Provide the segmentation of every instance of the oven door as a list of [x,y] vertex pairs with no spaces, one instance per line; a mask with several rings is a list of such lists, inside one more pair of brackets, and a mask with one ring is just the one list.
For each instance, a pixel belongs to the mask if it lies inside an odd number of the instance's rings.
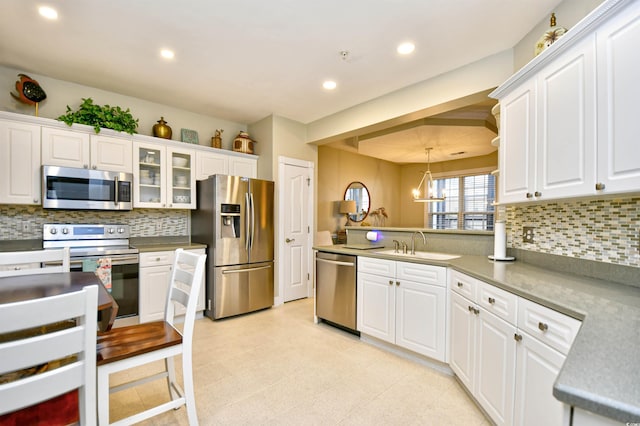
[[132,175],[128,173],[50,166],[43,166],[43,199],[43,208],[62,209],[87,209],[110,210],[132,210]]
[[139,282],[138,278],[139,268],[139,258],[138,254],[132,254],[128,255],[96,256],[90,256],[79,258],[72,258],[70,268],[73,271],[83,271],[84,260],[96,260],[106,257],[110,257],[112,262],[111,275],[112,286],[111,289],[111,295],[119,306],[118,311],[117,318],[138,316],[139,312]]

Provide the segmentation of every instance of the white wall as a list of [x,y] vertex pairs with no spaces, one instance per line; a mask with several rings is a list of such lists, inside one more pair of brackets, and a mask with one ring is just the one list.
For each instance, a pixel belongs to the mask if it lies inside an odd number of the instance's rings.
[[[70,82],[55,79],[45,76],[29,72],[30,77],[37,80],[47,95],[47,99],[39,105],[39,116],[54,119],[66,113],[67,104],[72,110],[76,110],[82,102],[82,98],[92,98],[95,104],[104,105],[119,106],[124,109],[130,108],[133,117],[139,119],[138,134],[151,135],[153,126],[162,115],[172,129],[172,139],[179,141],[181,136],[181,128],[196,130],[199,135],[199,144],[211,147],[211,139],[216,129],[223,129],[223,148],[231,150],[232,142],[240,130],[246,130],[247,124],[207,116],[165,105],[155,103],[136,98]],[[6,92],[0,98],[0,109],[34,116],[34,108],[30,106],[17,101]],[[18,79],[17,75],[23,71],[0,66],[0,87],[15,92],[15,83]]]

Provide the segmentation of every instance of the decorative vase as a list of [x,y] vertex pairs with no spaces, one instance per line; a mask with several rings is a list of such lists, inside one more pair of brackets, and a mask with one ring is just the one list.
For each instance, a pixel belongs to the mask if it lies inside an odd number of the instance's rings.
[[556,20],[555,13],[552,13],[550,19],[550,27],[540,38],[537,42],[535,48],[535,54],[536,56],[550,46],[568,31],[563,27],[556,26]]
[[247,133],[241,130],[238,135],[233,142],[233,151],[246,153],[253,154],[254,152],[254,148],[253,144],[258,142],[251,139]]
[[160,138],[171,139],[172,135],[172,131],[171,127],[168,126],[166,120],[165,122],[162,116],[161,119],[156,122],[158,123],[153,126],[153,135]]
[[214,136],[214,137],[211,138],[211,143],[213,148],[218,148],[218,149],[222,147],[222,142],[221,135],[223,131],[222,129],[216,129]]

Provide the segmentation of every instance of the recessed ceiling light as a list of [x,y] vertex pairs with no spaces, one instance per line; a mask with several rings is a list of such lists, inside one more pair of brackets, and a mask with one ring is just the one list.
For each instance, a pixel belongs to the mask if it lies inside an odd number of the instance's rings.
[[46,6],[41,6],[39,9],[39,14],[44,17],[48,19],[53,20],[57,19],[58,15],[57,11],[54,9],[50,7]]
[[328,80],[323,83],[323,88],[327,90],[333,90],[337,87],[337,83],[334,81]]
[[457,152],[453,152],[449,154],[452,156],[457,156],[461,155],[466,154],[466,151],[459,151]]
[[415,50],[415,46],[413,43],[409,42],[405,42],[398,45],[397,50],[398,54],[406,55],[411,53]]
[[173,59],[175,55],[173,51],[168,49],[162,49],[160,53],[163,58],[168,59]]

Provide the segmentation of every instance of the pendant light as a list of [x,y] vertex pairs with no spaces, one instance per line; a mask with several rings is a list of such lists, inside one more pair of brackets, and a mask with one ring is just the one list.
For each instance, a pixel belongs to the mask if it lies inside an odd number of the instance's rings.
[[435,192],[434,183],[430,170],[430,152],[433,148],[430,147],[425,149],[427,157],[427,170],[423,174],[422,178],[417,188],[412,190],[413,196],[413,202],[437,202],[445,200],[444,190],[439,198]]

